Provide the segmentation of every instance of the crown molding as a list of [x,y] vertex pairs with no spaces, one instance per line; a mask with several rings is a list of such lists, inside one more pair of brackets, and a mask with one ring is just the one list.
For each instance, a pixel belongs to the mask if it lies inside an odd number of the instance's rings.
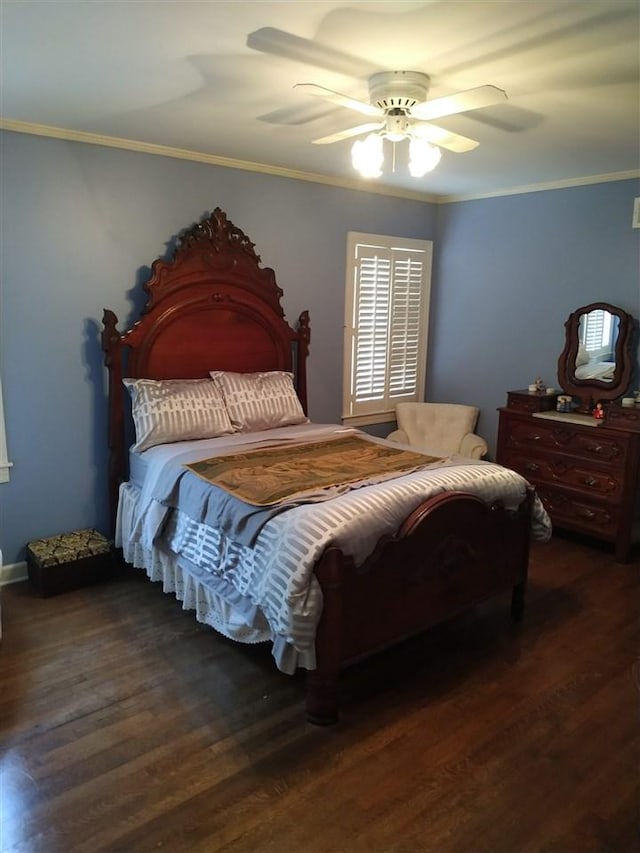
[[494,191],[489,193],[475,194],[466,194],[439,196],[436,203],[443,204],[463,201],[476,200],[545,191],[575,187],[601,183],[605,183],[640,178],[640,169],[627,171],[579,177],[575,178],[522,186]]
[[640,178],[640,169],[606,174],[602,174],[502,189],[487,193],[438,195],[367,183],[354,179],[345,179],[209,154],[134,140],[9,119],[0,118],[0,130],[21,133],[126,150],[134,152],[185,160],[315,183],[338,188],[435,204],[443,204],[500,197]]
[[230,158],[134,140],[91,133],[9,119],[0,118],[0,130],[41,136],[69,141],[122,149],[129,151],[185,160],[253,172],[311,182],[339,188],[413,200],[434,203],[438,201],[438,197],[420,192],[364,183],[356,179],[343,179],[281,167]]

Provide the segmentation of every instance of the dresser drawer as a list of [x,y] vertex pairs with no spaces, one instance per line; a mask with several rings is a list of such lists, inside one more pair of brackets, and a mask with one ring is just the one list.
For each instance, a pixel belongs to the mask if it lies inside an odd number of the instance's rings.
[[640,432],[640,404],[628,408],[611,404],[607,413],[607,425],[615,427],[621,427]]
[[565,491],[544,485],[536,488],[538,494],[549,514],[554,525],[580,531],[590,535],[615,540],[618,524],[618,506],[612,505],[600,504],[578,496],[574,496]]
[[552,454],[542,455],[507,449],[500,463],[513,469],[528,479],[533,485],[550,484],[582,492],[588,500],[592,494],[599,499],[617,502],[621,499],[623,488],[623,477],[621,472],[611,468],[599,467],[594,464],[590,466],[565,454],[561,456]]
[[557,395],[546,394],[545,392],[530,392],[523,390],[517,391],[509,392],[507,398],[507,407],[512,410],[525,413],[555,410],[557,401]]
[[557,451],[587,460],[596,460],[623,468],[628,450],[628,437],[622,432],[620,436],[604,435],[599,427],[573,427],[569,424],[558,425],[539,419],[530,418],[526,420],[509,419],[506,432],[504,446],[505,451],[516,449],[526,453],[538,448],[548,451]]

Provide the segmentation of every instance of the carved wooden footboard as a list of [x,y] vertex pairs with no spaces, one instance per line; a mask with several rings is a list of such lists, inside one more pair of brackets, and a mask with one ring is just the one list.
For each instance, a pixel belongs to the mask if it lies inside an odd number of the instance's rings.
[[316,641],[317,667],[307,677],[307,718],[316,725],[337,722],[339,701],[338,681],[341,670],[353,663],[455,615],[490,597],[511,590],[511,616],[518,621],[522,618],[527,574],[533,492],[529,491],[518,511],[509,511],[498,505],[488,506],[474,496],[460,492],[443,493],[425,502],[408,517],[395,537],[380,542],[376,552],[358,569],[335,548],[328,549],[315,570],[323,591],[324,606]]

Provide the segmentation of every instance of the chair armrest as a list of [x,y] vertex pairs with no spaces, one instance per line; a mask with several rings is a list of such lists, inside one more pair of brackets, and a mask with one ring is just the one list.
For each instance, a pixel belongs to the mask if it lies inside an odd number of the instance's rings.
[[408,437],[405,431],[401,429],[397,429],[389,434],[386,438],[390,441],[398,443],[408,444]]
[[480,459],[484,457],[488,450],[488,446],[485,440],[475,433],[468,433],[463,438],[460,445],[459,453],[464,456],[471,458]]

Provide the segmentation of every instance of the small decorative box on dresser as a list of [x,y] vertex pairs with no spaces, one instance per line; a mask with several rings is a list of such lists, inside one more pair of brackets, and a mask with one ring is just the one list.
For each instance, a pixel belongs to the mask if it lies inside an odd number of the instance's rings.
[[557,394],[548,394],[544,391],[531,391],[525,390],[509,391],[507,397],[507,407],[512,410],[527,413],[555,410],[557,401]]
[[628,559],[632,544],[640,539],[640,408],[626,409],[614,404],[609,405],[605,420],[597,420],[588,415],[554,411],[555,399],[552,394],[553,407],[541,394],[530,394],[526,391],[508,392],[507,407],[500,409],[497,454],[497,462],[521,473],[536,489],[555,526],[614,543],[616,560],[623,563]]

